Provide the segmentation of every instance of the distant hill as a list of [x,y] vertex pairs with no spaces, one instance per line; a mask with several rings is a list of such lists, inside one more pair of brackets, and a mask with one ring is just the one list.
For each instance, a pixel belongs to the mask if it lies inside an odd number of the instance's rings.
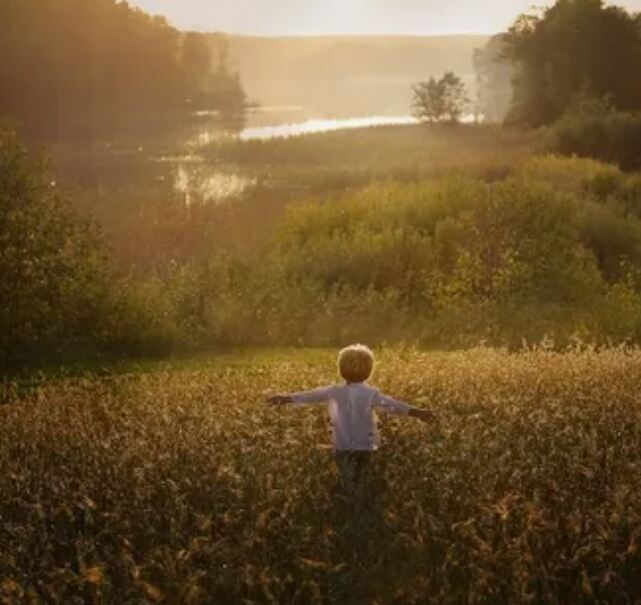
[[[489,41],[487,36],[471,35],[414,37],[392,36],[335,37],[258,37],[228,36],[230,66],[239,72],[250,99],[267,106],[302,105],[311,115],[326,116],[350,116],[372,114],[406,115],[411,101],[411,83],[452,70],[462,76],[472,91],[474,84],[472,57],[473,50]],[[220,41],[221,35],[214,35],[212,41]]]

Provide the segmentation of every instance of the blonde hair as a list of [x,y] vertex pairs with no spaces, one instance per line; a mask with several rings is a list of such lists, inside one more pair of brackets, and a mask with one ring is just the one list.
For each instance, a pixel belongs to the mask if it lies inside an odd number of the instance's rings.
[[363,382],[369,378],[372,372],[374,363],[374,356],[371,350],[367,346],[359,344],[353,344],[341,350],[338,357],[338,366],[340,375],[348,382],[358,383]]

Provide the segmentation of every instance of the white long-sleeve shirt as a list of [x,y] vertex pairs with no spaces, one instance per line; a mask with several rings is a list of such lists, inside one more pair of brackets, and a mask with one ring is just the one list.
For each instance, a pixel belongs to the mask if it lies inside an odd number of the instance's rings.
[[346,384],[332,385],[291,395],[292,402],[296,405],[304,405],[326,403],[329,411],[333,441],[333,447],[335,451],[357,450],[362,451],[373,451],[377,449],[380,443],[380,437],[376,425],[375,410],[381,410],[388,413],[403,415],[408,415],[413,406],[396,400],[381,393],[376,389],[364,383],[352,383]]

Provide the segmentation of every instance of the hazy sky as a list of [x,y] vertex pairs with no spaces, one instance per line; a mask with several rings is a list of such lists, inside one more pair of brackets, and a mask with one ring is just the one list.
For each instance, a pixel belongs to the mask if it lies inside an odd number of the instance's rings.
[[[505,30],[518,14],[527,10],[534,4],[540,6],[553,4],[548,0],[291,0],[130,0],[130,4],[134,4],[153,14],[163,14],[178,28],[234,33],[268,35],[353,34],[440,34],[463,33],[493,33]],[[635,11],[641,11],[641,0],[627,0],[616,3]]]

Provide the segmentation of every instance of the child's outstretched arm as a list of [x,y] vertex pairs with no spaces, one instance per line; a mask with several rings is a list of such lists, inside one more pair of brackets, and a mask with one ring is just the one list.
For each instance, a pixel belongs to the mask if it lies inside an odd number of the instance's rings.
[[425,422],[438,422],[437,416],[432,412],[428,410],[415,407],[403,402],[394,399],[379,392],[376,397],[375,403],[376,407],[388,413],[413,417]]
[[285,394],[277,394],[275,395],[267,396],[266,399],[269,404],[274,405],[282,405],[292,403],[291,395]]
[[309,404],[324,403],[331,399],[333,386],[328,386],[312,390],[290,394],[278,394],[267,397],[267,402],[272,405],[295,404]]
[[408,415],[415,418],[419,419],[424,422],[429,422],[438,423],[438,418],[436,414],[432,411],[420,408],[412,407]]

